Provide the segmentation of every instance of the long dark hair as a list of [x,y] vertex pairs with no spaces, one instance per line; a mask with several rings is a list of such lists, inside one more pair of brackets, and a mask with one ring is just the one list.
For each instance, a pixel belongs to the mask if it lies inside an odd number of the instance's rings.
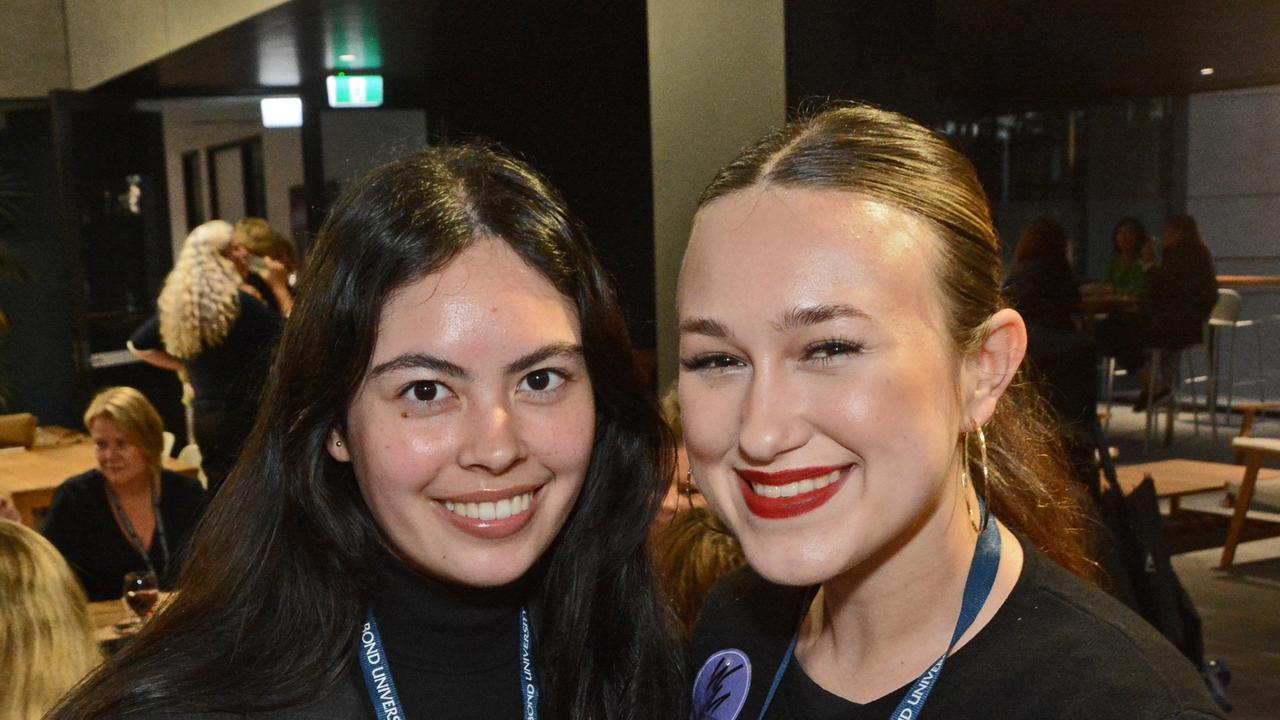
[[[1000,243],[992,221],[988,200],[971,163],[948,142],[904,115],[865,105],[837,105],[785,125],[748,148],[718,173],[699,199],[700,209],[720,198],[757,185],[848,191],[881,201],[927,221],[937,233],[941,257],[936,270],[948,333],[957,358],[974,352],[985,340],[987,319],[1008,304],[1001,292]],[[970,477],[987,478],[983,489],[992,512],[1066,567],[1089,579],[1097,573],[1085,549],[1084,520],[1072,489],[1070,471],[1046,408],[1020,369],[985,428],[990,467],[978,467],[979,451],[972,447]],[[965,432],[957,437],[958,444],[973,442]]]
[[327,689],[355,665],[356,635],[381,537],[347,464],[337,463],[325,450],[325,436],[343,423],[372,356],[382,307],[394,291],[446,265],[480,236],[499,237],[550,282],[576,307],[597,414],[593,455],[578,503],[543,562],[547,569],[532,601],[546,716],[560,719],[679,717],[681,670],[663,610],[656,599],[645,539],[673,464],[671,436],[661,423],[656,403],[640,382],[615,293],[580,229],[553,188],[529,167],[491,148],[471,145],[428,149],[373,171],[338,200],[321,230],[299,289],[300,301],[287,324],[260,414],[241,461],[202,522],[177,601],[81,688],[54,717],[81,717],[159,708],[254,710],[294,705]]

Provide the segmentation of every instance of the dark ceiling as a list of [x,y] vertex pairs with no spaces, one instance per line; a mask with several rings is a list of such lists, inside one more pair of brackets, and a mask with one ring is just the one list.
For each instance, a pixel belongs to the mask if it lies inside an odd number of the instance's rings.
[[[868,99],[928,114],[931,107],[961,103],[992,108],[1063,100],[1074,103],[1107,98],[1173,94],[1280,82],[1280,3],[1273,0],[1166,0],[1162,1],[1060,0],[1053,2],[994,0],[808,1],[786,3],[789,102],[812,96]],[[109,82],[102,89],[131,97],[278,93],[342,67],[378,68],[391,84],[395,78],[425,78],[433,86],[466,80],[440,74],[439,60],[455,48],[474,59],[474,46],[490,44],[486,51],[500,56],[514,51],[491,26],[556,37],[560,43],[576,43],[579,38],[560,29],[560,18],[601,12],[599,3],[532,0],[446,2],[437,0],[292,0]],[[526,82],[553,84],[554,77],[528,77]],[[1214,67],[1214,75],[1201,76],[1201,67]],[[356,57],[348,63],[339,59],[347,52]]]

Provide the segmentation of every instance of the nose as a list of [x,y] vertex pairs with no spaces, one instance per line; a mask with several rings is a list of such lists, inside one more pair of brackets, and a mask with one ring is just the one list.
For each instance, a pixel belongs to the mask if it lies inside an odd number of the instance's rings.
[[798,395],[788,390],[784,373],[781,369],[758,365],[743,400],[738,442],[740,452],[746,461],[767,463],[788,452],[804,445],[810,435],[799,406]]
[[521,462],[526,453],[516,420],[512,416],[509,408],[501,403],[482,408],[477,408],[475,420],[466,429],[467,434],[459,454],[459,464],[469,469],[480,470],[493,475],[500,475]]

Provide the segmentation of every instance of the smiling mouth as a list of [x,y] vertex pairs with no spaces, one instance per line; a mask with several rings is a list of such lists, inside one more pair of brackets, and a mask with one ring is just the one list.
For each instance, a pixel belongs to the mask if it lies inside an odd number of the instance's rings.
[[518,515],[526,512],[530,509],[534,493],[530,491],[510,498],[504,498],[496,501],[472,502],[466,502],[442,501],[442,505],[451,513],[470,519],[484,521],[504,520],[514,515]]
[[743,469],[737,470],[740,488],[748,510],[756,516],[766,519],[785,519],[805,514],[825,504],[843,485],[855,465],[804,468],[770,473]]

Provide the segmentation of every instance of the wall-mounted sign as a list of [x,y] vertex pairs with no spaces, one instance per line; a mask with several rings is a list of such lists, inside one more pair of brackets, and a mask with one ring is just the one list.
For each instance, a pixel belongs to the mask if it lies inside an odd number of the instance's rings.
[[341,74],[328,76],[326,81],[329,107],[337,108],[377,107],[383,105],[383,79],[381,75],[353,75]]

